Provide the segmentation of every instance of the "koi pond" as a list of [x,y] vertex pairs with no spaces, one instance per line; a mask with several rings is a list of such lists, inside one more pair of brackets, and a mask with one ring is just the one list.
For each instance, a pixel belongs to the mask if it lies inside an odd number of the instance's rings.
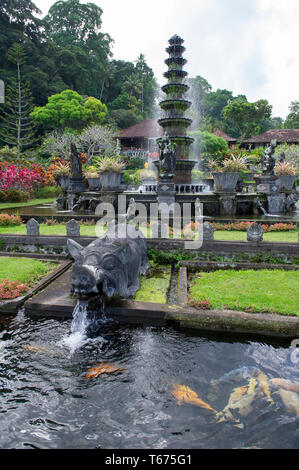
[[0,449],[39,448],[63,449],[68,448],[141,449],[292,448],[299,448],[299,412],[298,393],[299,371],[294,359],[294,349],[286,341],[273,343],[253,339],[245,341],[213,335],[197,336],[167,328],[125,328],[111,322],[103,322],[95,334],[70,347],[71,322],[48,319],[32,320],[21,312],[15,317],[0,317]]

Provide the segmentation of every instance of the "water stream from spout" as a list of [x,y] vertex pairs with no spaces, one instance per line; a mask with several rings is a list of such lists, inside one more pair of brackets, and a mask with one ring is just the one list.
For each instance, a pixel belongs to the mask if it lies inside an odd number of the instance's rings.
[[88,301],[78,300],[73,312],[73,317],[71,325],[71,331],[70,335],[62,337],[60,344],[69,348],[71,353],[74,353],[77,349],[85,344],[89,339],[90,333],[97,330],[99,326],[107,321],[105,313],[105,304],[104,299],[101,299],[101,307],[99,311],[94,310],[90,311]]

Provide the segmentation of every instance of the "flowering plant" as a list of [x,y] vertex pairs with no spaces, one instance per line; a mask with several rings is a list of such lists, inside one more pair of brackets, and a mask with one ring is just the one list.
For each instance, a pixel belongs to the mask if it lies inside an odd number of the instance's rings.
[[2,227],[9,226],[18,226],[22,224],[22,219],[18,216],[11,215],[5,214],[0,214],[0,226],[4,226]]
[[0,188],[3,192],[9,189],[14,189],[26,191],[30,191],[37,187],[43,186],[45,181],[45,173],[41,171],[37,164],[34,164],[30,167],[17,167],[14,163],[10,164],[6,163],[2,163],[0,170]]
[[18,297],[22,294],[23,294],[30,289],[29,288],[28,284],[24,284],[19,282],[20,281],[11,281],[8,279],[3,279],[0,283],[0,299],[4,299],[4,300],[17,298]]

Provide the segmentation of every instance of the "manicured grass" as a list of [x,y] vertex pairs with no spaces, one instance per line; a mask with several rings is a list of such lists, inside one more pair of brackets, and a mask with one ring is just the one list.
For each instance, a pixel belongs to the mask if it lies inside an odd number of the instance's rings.
[[[274,242],[289,243],[298,241],[298,231],[287,231],[285,232],[268,232],[264,233],[263,240],[267,242]],[[247,233],[240,231],[214,231],[214,240],[237,241],[247,241]]]
[[140,288],[137,292],[135,297],[135,301],[140,302],[147,302],[167,304],[167,295],[170,283],[171,275],[171,266],[164,266],[166,267],[153,269],[152,273],[146,277],[140,276]]
[[299,316],[299,271],[267,270],[255,271],[250,270],[246,271],[219,271],[207,273],[200,273],[193,278],[189,292],[190,298],[195,301],[204,300],[209,299],[212,309],[229,309],[243,311],[276,313],[286,315],[294,315]]
[[45,276],[53,270],[57,268],[57,264],[24,258],[18,258],[0,257],[0,281],[7,278],[12,281],[18,281],[24,283],[26,283],[31,286],[35,284],[40,279]]
[[55,198],[44,198],[42,199],[32,199],[26,202],[5,203],[7,202],[0,203],[0,210],[5,209],[9,209],[37,205],[45,204],[54,202],[57,199]]
[[[298,231],[288,231],[286,232],[268,232],[264,234],[264,241],[273,242],[282,242],[289,243],[298,241]],[[214,240],[239,241],[247,241],[247,233],[240,231],[215,231],[214,236]],[[60,224],[52,225],[40,224],[40,235],[66,235],[66,224]],[[98,236],[104,234],[104,230],[102,226],[97,234],[96,232],[95,225],[87,225],[81,224],[80,232],[82,236]],[[4,227],[0,227],[0,234],[26,234],[26,224],[19,225],[21,226]],[[150,236],[150,229],[141,226],[141,230],[145,236]]]
[[[40,224],[40,235],[66,235],[66,225],[62,224],[52,225]],[[100,230],[96,232],[96,228],[95,225],[81,225],[80,230],[80,234],[83,236],[91,236],[95,237],[104,234],[104,229],[100,227]],[[26,235],[26,224],[23,224],[19,226],[5,227],[0,227],[0,234],[15,234]]]

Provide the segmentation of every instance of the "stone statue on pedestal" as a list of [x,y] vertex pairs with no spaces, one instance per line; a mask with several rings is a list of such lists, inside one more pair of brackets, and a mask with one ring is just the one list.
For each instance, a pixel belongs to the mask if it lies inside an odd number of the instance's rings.
[[80,178],[83,176],[82,169],[82,160],[81,156],[78,152],[75,144],[71,142],[71,152],[70,159],[71,177],[74,178]]
[[276,147],[277,146],[277,142],[276,140],[272,140],[270,144],[262,154],[261,157],[261,166],[263,174],[264,175],[274,175],[274,169],[276,162],[276,160],[274,156]]
[[159,176],[160,180],[171,180],[173,177],[176,164],[177,152],[177,145],[171,142],[169,136],[165,133],[159,145],[160,152],[159,157]]

